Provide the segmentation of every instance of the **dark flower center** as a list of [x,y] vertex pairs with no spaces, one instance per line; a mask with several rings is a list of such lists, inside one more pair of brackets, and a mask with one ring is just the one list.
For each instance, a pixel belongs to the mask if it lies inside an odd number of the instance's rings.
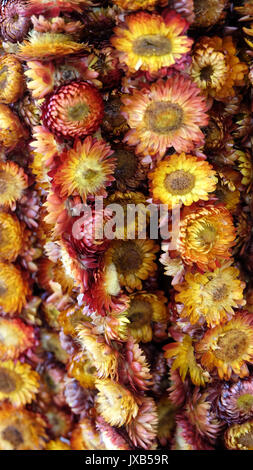
[[210,81],[211,78],[213,73],[213,67],[211,65],[207,65],[201,69],[200,75],[200,79],[204,81]]
[[21,432],[13,426],[9,426],[3,430],[2,433],[2,438],[10,443],[14,448],[14,449],[18,448],[18,446],[24,442],[23,439]]
[[114,156],[117,160],[117,166],[115,172],[115,179],[119,178],[126,181],[127,184],[127,178],[130,178],[134,176],[136,171],[137,165],[135,154],[131,152],[123,149],[120,149],[115,151]]
[[142,256],[140,251],[136,244],[132,241],[126,241],[124,242],[120,242],[120,244],[116,246],[112,258],[112,260],[116,267],[119,273],[135,273],[139,268],[142,264]]
[[247,338],[244,332],[235,329],[231,329],[220,336],[217,343],[218,348],[215,351],[215,355],[217,358],[227,362],[232,362],[240,358],[245,351],[247,344]]
[[120,109],[121,105],[121,100],[117,97],[115,97],[106,102],[105,107],[105,111],[104,120],[108,122],[112,128],[116,128],[121,126],[126,122],[124,117],[121,113]]
[[134,41],[133,46],[133,52],[138,55],[143,56],[149,57],[154,56],[162,56],[172,52],[172,45],[170,39],[162,35],[158,34],[154,34],[152,35],[145,35],[138,38]]
[[9,393],[13,392],[16,388],[16,384],[14,379],[11,377],[9,372],[5,369],[4,368],[0,368],[0,392]]
[[149,302],[137,298],[132,300],[128,311],[128,315],[133,327],[140,327],[146,324],[149,324],[152,320],[153,310],[151,305]]

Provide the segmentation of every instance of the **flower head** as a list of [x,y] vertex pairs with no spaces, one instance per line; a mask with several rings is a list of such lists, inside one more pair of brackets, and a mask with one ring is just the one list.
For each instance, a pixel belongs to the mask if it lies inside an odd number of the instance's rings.
[[45,447],[46,429],[46,423],[40,415],[27,410],[25,408],[17,409],[8,404],[4,404],[0,410],[0,450],[41,450]]
[[29,292],[29,287],[27,282],[22,273],[18,268],[11,264],[0,262],[0,309],[3,314],[12,315],[16,313],[20,313],[22,309],[26,302],[26,297]]
[[204,27],[206,28],[212,26],[224,17],[224,9],[227,3],[227,0],[193,0],[194,6],[194,15],[195,13],[194,26],[197,27]]
[[101,140],[97,141],[91,137],[87,137],[82,143],[80,140],[75,141],[74,148],[66,151],[61,157],[62,163],[58,166],[56,170],[48,174],[53,177],[53,184],[59,187],[59,192],[61,197],[73,195],[80,195],[84,202],[88,196],[106,196],[105,187],[111,184],[113,180],[114,162],[114,158],[109,158],[113,152],[108,144]]
[[96,380],[96,387],[98,390],[96,405],[99,413],[111,426],[115,426],[119,427],[130,423],[132,419],[136,417],[138,412],[138,406],[134,397],[129,390],[118,383],[112,381],[108,379],[102,380]]
[[130,321],[129,328],[130,333],[137,342],[148,342],[152,340],[152,322],[167,322],[168,316],[166,306],[166,299],[162,292],[158,291],[159,292],[149,293],[145,292],[135,293],[130,295],[130,303],[126,312],[127,316]]
[[200,392],[199,388],[196,387],[191,398],[187,403],[185,409],[185,413],[180,412],[177,417],[177,424],[182,426],[186,440],[192,443],[199,450],[207,448],[212,445],[214,445],[219,435],[223,429],[223,425],[216,416],[214,412],[211,411],[211,404],[208,398],[208,394]]
[[31,403],[39,389],[39,374],[31,369],[29,365],[18,361],[15,363],[11,360],[0,362],[0,401],[7,400],[15,407],[21,407],[27,403]]
[[2,0],[0,8],[0,27],[1,35],[5,41],[9,41],[12,43],[21,42],[28,32],[30,25],[30,18],[26,15],[27,11],[27,0]]
[[129,72],[133,73],[139,70],[151,72],[155,72],[164,67],[168,67],[174,64],[182,58],[186,53],[190,51],[192,40],[184,35],[187,25],[186,21],[176,14],[164,18],[154,13],[150,14],[146,12],[140,12],[126,17],[126,22],[121,26],[115,28],[115,35],[111,40],[112,44],[119,52],[119,60],[127,65]]
[[79,54],[85,51],[85,45],[72,40],[71,36],[66,34],[56,33],[40,33],[34,30],[29,33],[29,39],[24,41],[19,46],[17,53],[17,57],[24,61],[35,60],[47,61],[61,57],[69,56]]
[[129,147],[125,145],[120,144],[116,146],[111,146],[114,152],[113,157],[115,159],[116,167],[114,173],[116,187],[121,191],[124,191],[128,189],[133,190],[139,187],[142,182],[144,182],[146,175],[145,169],[142,165],[139,156]]
[[80,384],[83,388],[88,389],[95,389],[95,381],[97,377],[97,370],[93,363],[89,358],[87,354],[82,351],[81,353],[78,353],[71,357],[71,361],[68,365],[67,370],[68,368],[68,375],[75,378]]
[[20,121],[18,117],[8,106],[4,104],[0,104],[0,146],[3,148],[1,149],[10,150],[14,149],[21,140],[27,137],[27,133]]
[[129,382],[131,386],[134,391],[144,391],[149,389],[153,383],[152,379],[152,375],[145,355],[137,342],[131,337],[129,337],[127,342],[125,345],[125,351],[124,358],[121,365],[121,369],[120,373],[123,378],[125,383]]
[[92,326],[86,323],[80,323],[76,328],[77,334],[77,338],[82,348],[86,353],[88,357],[91,362],[95,366],[97,370],[97,374],[99,378],[105,378],[109,377],[109,376],[113,378],[117,377],[118,357],[116,350],[113,350],[110,346],[106,344],[103,337],[95,334],[92,330]]
[[217,412],[220,418],[229,423],[240,423],[244,422],[253,418],[253,382],[252,378],[247,378],[249,379],[239,380],[235,383],[223,383],[221,390],[218,396],[217,407]]
[[226,447],[230,450],[253,450],[253,421],[249,420],[241,424],[234,424],[228,428],[225,434],[225,443]]
[[33,129],[33,141],[29,144],[34,150],[37,154],[41,155],[41,157],[45,162],[45,164],[50,164],[53,157],[57,155],[60,149],[54,136],[49,130],[42,126],[35,126]]
[[143,448],[146,450],[151,449],[156,437],[157,431],[158,419],[158,415],[156,405],[154,399],[150,397],[143,397],[139,406],[138,414],[126,427],[128,433],[130,438],[135,446]]
[[201,89],[216,99],[221,101],[225,101],[229,98],[235,96],[236,90],[235,92],[234,86],[240,86],[244,84],[244,77],[248,70],[247,66],[243,61],[242,63],[236,55],[237,52],[231,36],[227,36],[223,39],[216,36],[211,38],[207,37],[203,37],[196,46],[195,52],[193,53],[193,57],[191,69],[191,76],[198,86]]
[[134,90],[132,95],[122,97],[123,106],[122,110],[131,129],[126,135],[124,140],[130,145],[136,145],[136,152],[140,153],[163,156],[169,147],[174,147],[177,152],[186,152],[191,151],[194,147],[203,143],[204,137],[199,127],[207,125],[206,105],[203,97],[199,95],[200,91],[190,79],[178,74],[169,78],[165,81],[159,80],[151,85],[151,86],[141,90]]
[[2,211],[0,211],[0,260],[10,262],[14,261],[21,252],[23,248],[24,240],[24,235],[23,230],[19,221],[17,217]]
[[64,13],[73,12],[82,13],[83,8],[90,6],[92,4],[91,0],[29,0],[29,4],[28,6],[27,13],[29,16],[33,14],[37,15],[42,14],[46,12],[48,16],[56,17],[60,12]]
[[19,61],[11,54],[5,54],[0,57],[0,102],[4,104],[10,104],[16,101],[22,97],[24,87],[23,78],[22,67]]
[[27,187],[28,183],[27,181],[27,177],[22,168],[15,163],[10,161],[5,162],[0,162],[0,205],[6,208],[14,206],[15,208],[15,203],[21,199],[23,195],[24,191]]
[[25,351],[35,345],[35,335],[33,327],[27,325],[18,318],[11,319],[0,317],[0,354],[1,360],[14,359],[18,358]]
[[156,167],[149,175],[151,189],[154,201],[158,201],[168,205],[168,209],[171,209],[178,204],[190,205],[199,200],[208,200],[208,193],[215,190],[217,180],[215,176],[215,172],[208,162],[201,160],[196,157],[182,153],[181,155],[174,154],[164,159],[158,163]]
[[180,313],[180,317],[188,317],[193,324],[197,322],[202,318],[206,321],[208,326],[213,326],[217,325],[228,318],[228,316],[234,314],[233,308],[237,308],[243,306],[246,302],[243,298],[243,290],[245,283],[238,279],[239,273],[238,269],[227,264],[223,264],[220,268],[216,268],[213,272],[207,272],[203,274],[187,272],[185,276],[185,281],[181,284],[175,285],[175,289],[179,292],[174,299],[183,304],[183,309]]
[[175,358],[172,365],[172,371],[178,369],[179,369],[179,373],[183,381],[184,381],[187,373],[189,372],[192,381],[195,385],[204,387],[209,378],[209,374],[205,372],[197,362],[194,352],[194,348],[192,342],[192,338],[188,335],[184,335],[182,342],[171,343],[164,346],[165,354],[165,358]]
[[85,315],[84,310],[77,305],[75,305],[61,311],[58,318],[65,335],[69,335],[75,337],[77,334],[76,328],[79,323],[89,321],[89,317]]
[[27,82],[27,86],[31,93],[34,98],[43,98],[49,93],[53,91],[54,85],[54,73],[55,69],[52,62],[48,62],[44,63],[36,60],[32,60],[27,62],[27,69],[24,73],[27,78],[28,78]]
[[196,352],[201,361],[201,364],[211,372],[217,370],[218,374],[221,379],[229,380],[233,372],[243,378],[249,374],[248,368],[246,362],[253,363],[253,336],[252,325],[253,317],[242,312],[233,317],[230,321],[223,325],[219,325],[214,328],[207,330],[203,337],[196,345]]
[[177,244],[177,248],[181,255],[185,263],[191,265],[195,263],[201,270],[206,271],[210,269],[215,269],[222,260],[227,259],[231,256],[230,248],[234,245],[235,235],[235,229],[233,225],[232,218],[228,210],[223,206],[215,206],[209,205],[190,212],[181,220],[179,237]]
[[133,11],[142,9],[147,10],[153,10],[157,5],[165,3],[164,0],[114,0],[113,4],[114,3],[121,8],[125,10],[128,10]]
[[46,100],[43,106],[43,121],[45,126],[49,128],[52,132],[58,136],[75,137],[81,137],[96,131],[102,121],[103,115],[103,102],[99,93],[95,87],[85,82],[82,81],[78,82],[72,82],[62,86],[52,95]]
[[147,240],[136,239],[132,240],[113,240],[105,254],[105,263],[107,266],[113,264],[116,268],[120,284],[131,290],[135,289],[142,290],[142,281],[146,279],[156,272],[157,266],[154,261],[156,257],[156,252],[158,251],[158,247],[153,240]]

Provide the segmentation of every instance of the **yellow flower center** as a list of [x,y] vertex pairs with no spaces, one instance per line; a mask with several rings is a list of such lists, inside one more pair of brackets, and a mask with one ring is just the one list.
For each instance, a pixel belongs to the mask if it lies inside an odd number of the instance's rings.
[[237,405],[240,410],[247,411],[251,411],[253,408],[253,395],[249,394],[242,394],[237,400]]
[[133,44],[133,51],[136,55],[150,57],[153,56],[162,56],[171,53],[172,47],[171,41],[168,37],[158,34],[144,35],[136,39]]
[[14,379],[10,374],[5,368],[0,368],[0,392],[6,393],[10,393],[16,390],[16,383]]
[[97,174],[97,172],[91,169],[87,169],[89,170],[83,172],[83,177],[86,181],[90,183],[96,178]]
[[195,176],[190,173],[183,170],[177,170],[165,176],[164,183],[165,187],[168,192],[175,195],[183,195],[191,191],[194,186],[195,180]]
[[24,442],[21,432],[16,428],[13,426],[9,426],[3,430],[2,433],[2,438],[7,441],[15,448],[19,447],[18,446]]
[[152,320],[153,311],[152,307],[149,302],[139,299],[133,299],[131,302],[130,309],[129,307],[128,314],[129,318],[132,325],[131,326],[135,328],[137,328],[150,323]]
[[138,270],[142,263],[142,256],[140,251],[136,244],[132,241],[127,241],[122,243],[117,247],[113,253],[112,260],[116,267],[118,272],[123,273],[134,273]]
[[180,106],[174,103],[162,101],[160,102],[155,102],[148,106],[145,112],[144,120],[148,128],[154,132],[160,134],[166,134],[171,131],[177,130],[181,127],[183,119],[183,112]]
[[212,294],[213,300],[216,301],[220,301],[224,299],[227,295],[228,291],[226,284],[223,284],[219,287],[215,288]]
[[218,340],[217,344],[218,348],[215,351],[215,355],[217,358],[227,362],[232,362],[238,359],[245,351],[247,344],[247,339],[246,335],[243,331],[232,329],[222,334],[221,334]]
[[216,239],[216,235],[217,233],[215,228],[211,225],[207,224],[208,225],[204,226],[202,230],[200,231],[199,236],[200,239],[206,247],[210,247],[211,248]]
[[68,119],[72,121],[82,121],[86,119],[89,113],[89,107],[86,103],[80,102],[75,105],[70,107],[68,110]]

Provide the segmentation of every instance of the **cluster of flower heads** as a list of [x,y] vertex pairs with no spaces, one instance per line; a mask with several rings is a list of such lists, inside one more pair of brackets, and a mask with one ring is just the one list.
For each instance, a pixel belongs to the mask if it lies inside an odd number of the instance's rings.
[[[0,449],[93,450],[170,449],[174,450],[253,449],[253,302],[252,187],[253,167],[252,158],[253,0],[229,2],[224,0],[2,0],[0,8],[0,397]],[[148,227],[144,238],[129,238],[124,226],[116,229],[114,239],[95,236],[94,225],[99,218],[103,228],[114,222],[110,204],[120,205],[126,217],[129,204],[148,206],[150,202],[167,206],[169,229],[173,210],[180,205],[180,223],[176,246],[172,249],[168,240],[150,238]],[[85,204],[90,212],[84,216],[79,210]],[[104,202],[100,210],[96,206],[97,196]]]

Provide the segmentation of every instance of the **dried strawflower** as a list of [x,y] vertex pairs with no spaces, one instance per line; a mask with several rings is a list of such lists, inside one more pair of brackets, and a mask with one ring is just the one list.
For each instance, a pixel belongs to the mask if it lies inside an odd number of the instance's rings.
[[229,380],[233,372],[241,378],[249,375],[249,371],[246,362],[251,363],[253,360],[253,335],[252,326],[253,316],[242,312],[233,317],[232,319],[223,325],[219,325],[214,328],[207,330],[203,337],[196,345],[196,352],[201,361],[201,364],[211,372],[217,370],[218,374],[221,379]]
[[194,16],[195,14],[194,23],[194,27],[202,27],[206,28],[212,26],[219,21],[224,17],[224,9],[227,3],[227,0],[193,0],[194,8]]
[[235,236],[235,230],[230,212],[222,205],[218,206],[208,205],[205,207],[201,207],[191,211],[187,214],[183,218],[180,224],[180,231],[177,243],[177,248],[181,255],[185,263],[191,265],[195,263],[201,270],[206,271],[210,269],[215,269],[220,261],[228,259],[231,255],[231,248],[234,244]]
[[41,450],[45,447],[46,441],[46,423],[40,414],[29,411],[24,408],[17,409],[8,404],[4,404],[0,410],[0,450]]
[[27,281],[20,269],[12,264],[1,262],[0,263],[0,309],[2,313],[8,315],[12,316],[17,313],[20,313],[22,309],[26,302],[26,298],[29,293],[29,286]]
[[94,132],[98,129],[103,117],[103,104],[101,96],[95,87],[83,81],[78,82],[74,82],[61,86],[53,95],[49,97],[43,105],[43,121],[45,126],[57,136],[76,137],[81,137]]
[[182,75],[178,74],[175,76],[168,78],[166,82],[159,80],[151,85],[140,90],[134,90],[132,95],[122,97],[123,106],[122,110],[131,129],[126,135],[124,141],[131,145],[136,145],[136,152],[140,153],[163,156],[169,147],[174,147],[177,152],[187,152],[192,150],[195,145],[201,145],[204,141],[204,136],[199,128],[207,124],[208,120],[206,112],[206,104],[204,98],[200,94],[200,90],[192,83],[190,79]]
[[125,427],[128,433],[130,438],[135,446],[143,448],[146,450],[151,449],[157,434],[158,415],[155,402],[153,398],[149,397],[143,397],[139,406],[138,415]]
[[0,129],[0,144],[3,149],[7,150],[11,150],[15,148],[19,143],[22,139],[27,138],[27,132],[21,123],[18,117],[8,106],[4,104],[0,104],[0,120],[1,124]]
[[224,440],[225,438],[225,444],[227,449],[234,450],[253,450],[253,437],[252,439],[253,421],[248,420],[242,424],[235,424],[229,427],[225,433]]
[[29,33],[28,40],[23,41],[19,46],[17,52],[17,57],[22,60],[26,61],[33,60],[38,60],[47,61],[61,57],[69,56],[79,54],[85,51],[86,45],[74,41],[70,35],[63,34],[59,33],[40,33],[34,30]]
[[228,263],[216,269],[212,272],[207,272],[202,274],[196,273],[186,272],[185,279],[183,283],[174,286],[179,293],[175,295],[175,301],[183,304],[183,309],[180,313],[181,317],[190,319],[191,323],[196,323],[202,319],[206,321],[208,326],[214,326],[219,324],[230,316],[234,315],[234,308],[242,307],[246,302],[243,298],[243,290],[246,284],[238,279],[239,274],[239,270]]
[[0,10],[0,27],[1,35],[5,41],[9,41],[12,43],[20,42],[27,35],[30,25],[30,19],[27,15],[27,0],[2,0]]
[[10,104],[20,99],[23,93],[24,87],[22,67],[19,61],[11,54],[5,54],[0,57],[0,103],[6,104]]
[[102,380],[96,380],[95,386],[98,390],[98,394],[96,398],[96,404],[98,411],[102,416],[111,426],[115,426],[119,427],[125,424],[129,424],[133,418],[137,417],[138,410],[138,406],[136,401],[133,395],[129,390],[118,383],[112,381],[108,379]]
[[96,140],[91,137],[87,137],[83,142],[76,140],[73,148],[62,154],[60,163],[56,170],[48,174],[53,177],[53,183],[57,188],[61,197],[73,195],[80,195],[85,203],[86,198],[90,196],[106,196],[105,187],[111,184],[113,180],[114,162],[114,158],[109,158],[113,153],[109,145],[102,140]]
[[177,14],[167,15],[165,18],[153,13],[140,12],[126,17],[126,22],[121,26],[115,27],[115,36],[111,40],[112,44],[119,53],[119,61],[127,65],[129,72],[133,73],[139,70],[150,72],[156,72],[162,68],[171,66],[182,59],[185,54],[189,52],[191,48],[192,40],[184,34],[188,26],[186,21]]
[[158,247],[153,240],[146,240],[136,239],[134,240],[118,240],[112,241],[108,249],[105,254],[105,262],[107,266],[113,264],[115,267],[118,274],[120,284],[130,289],[130,290],[135,289],[142,290],[142,281],[146,279],[156,272],[157,266],[154,261],[156,257],[156,252],[158,251]]
[[151,192],[154,202],[159,202],[168,205],[168,209],[173,209],[176,205],[183,204],[187,206],[199,200],[208,200],[208,193],[213,192],[216,186],[217,180],[215,176],[215,172],[208,162],[193,156],[182,153],[180,155],[176,154],[167,157],[157,164],[156,168],[149,174]]
[[19,361],[15,362],[9,360],[0,362],[0,401],[8,400],[13,406],[17,407],[21,407],[28,403],[31,403],[39,389],[39,374],[32,369],[28,364],[23,364]]
[[197,363],[192,342],[192,338],[188,335],[184,335],[183,340],[180,342],[167,344],[163,349],[165,350],[165,357],[170,358],[174,357],[175,358],[172,365],[172,371],[178,369],[181,377],[184,382],[187,373],[189,373],[192,381],[195,385],[200,386],[204,386],[209,379],[209,374]]
[[130,322],[129,327],[129,331],[131,335],[136,341],[147,342],[151,341],[153,333],[152,330],[152,322],[166,322],[168,319],[167,309],[165,303],[166,303],[166,299],[162,291],[150,293],[146,292],[134,293],[130,295],[130,303],[126,313]]

